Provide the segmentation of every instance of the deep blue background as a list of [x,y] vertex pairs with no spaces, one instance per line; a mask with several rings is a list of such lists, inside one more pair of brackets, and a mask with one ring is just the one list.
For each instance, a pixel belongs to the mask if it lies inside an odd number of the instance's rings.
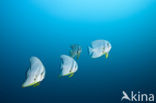
[[[0,103],[85,103],[120,103],[123,89],[128,93],[131,91],[141,91],[141,93],[156,93],[156,17],[156,0],[1,0],[0,3]],[[71,78],[58,78],[60,71],[60,54],[68,54],[70,45],[77,43],[81,45],[83,49],[82,54],[78,60],[79,68],[76,74]],[[32,56],[36,56],[40,58],[46,67],[46,77],[39,87],[20,88],[25,79],[25,73],[30,65],[29,58]],[[95,39],[102,39],[109,40],[113,46],[108,59],[103,58],[96,59],[92,59],[88,56],[87,47]]]

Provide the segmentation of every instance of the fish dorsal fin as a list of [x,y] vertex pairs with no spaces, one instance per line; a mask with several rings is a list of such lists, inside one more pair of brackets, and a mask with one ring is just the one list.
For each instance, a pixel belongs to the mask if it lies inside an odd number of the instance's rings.
[[96,48],[104,44],[105,42],[105,40],[96,40],[92,42],[92,47],[95,48]]

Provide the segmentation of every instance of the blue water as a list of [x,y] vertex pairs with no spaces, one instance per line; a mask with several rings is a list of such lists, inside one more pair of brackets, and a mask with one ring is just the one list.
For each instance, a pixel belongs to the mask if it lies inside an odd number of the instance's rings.
[[[127,92],[134,91],[140,91],[143,93],[156,93],[156,17],[156,0],[0,0],[0,15],[0,103],[120,103],[123,90]],[[60,55],[65,54],[69,54],[70,45],[75,43],[81,45],[83,49],[82,54],[77,62],[78,62],[79,66],[78,70],[72,78],[64,77],[66,78],[57,78],[60,72]],[[43,82],[41,82],[40,86],[36,87],[20,88],[25,79],[25,74],[30,65],[29,58],[32,56],[36,56],[41,59],[46,68],[46,76]],[[110,41],[112,45],[112,49],[107,60],[103,57],[96,59],[91,59],[87,51],[87,47],[92,41],[97,39],[104,39]]]

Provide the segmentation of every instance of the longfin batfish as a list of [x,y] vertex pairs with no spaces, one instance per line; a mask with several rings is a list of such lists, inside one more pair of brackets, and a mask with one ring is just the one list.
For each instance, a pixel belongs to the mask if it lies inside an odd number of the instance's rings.
[[91,58],[98,58],[104,55],[107,57],[105,58],[108,58],[108,54],[110,51],[112,47],[109,41],[103,40],[96,40],[91,43],[91,47],[88,47],[89,55],[91,55]]
[[75,57],[77,57],[77,60],[79,58],[82,51],[82,49],[80,45],[76,44],[75,44],[71,46],[70,55],[70,56],[74,58]]
[[78,70],[78,65],[76,61],[71,57],[66,55],[61,55],[61,61],[62,59],[61,67],[62,71],[61,76],[67,76],[72,77],[74,73]]

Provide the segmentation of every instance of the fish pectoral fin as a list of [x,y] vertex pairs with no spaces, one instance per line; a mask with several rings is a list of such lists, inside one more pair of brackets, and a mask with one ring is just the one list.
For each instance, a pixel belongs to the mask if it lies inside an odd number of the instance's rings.
[[109,54],[107,53],[105,53],[106,60],[108,58]]
[[40,85],[40,82],[39,82],[35,84],[34,83],[33,87],[36,87]]
[[69,75],[69,79],[70,78],[75,74],[73,73]]

